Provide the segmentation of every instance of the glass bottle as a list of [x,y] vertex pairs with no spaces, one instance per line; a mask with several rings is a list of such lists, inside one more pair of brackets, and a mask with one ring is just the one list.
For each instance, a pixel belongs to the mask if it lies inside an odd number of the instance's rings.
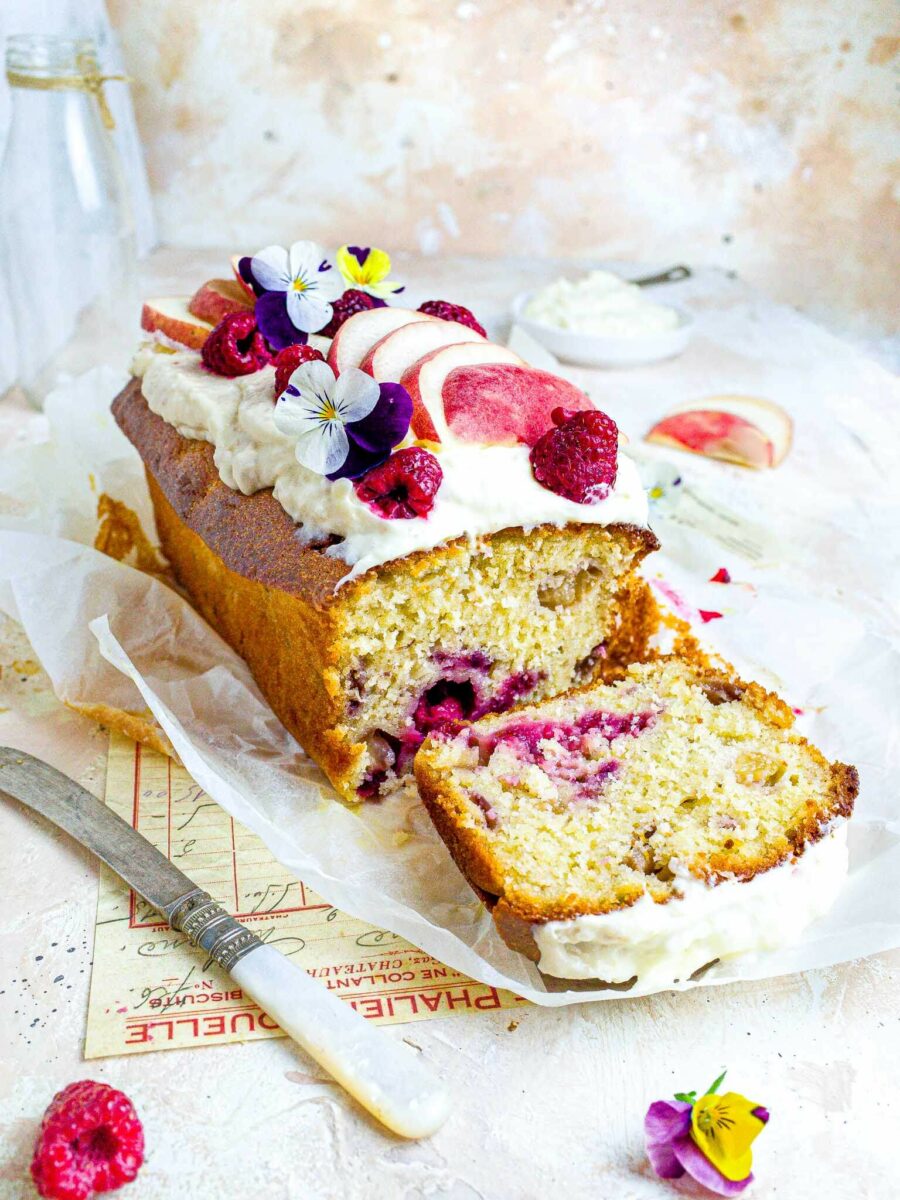
[[7,39],[6,64],[13,102],[9,137],[0,169],[0,245],[12,313],[18,385],[38,408],[48,391],[65,378],[106,360],[125,366],[129,337],[133,344],[136,298],[134,229],[122,171],[112,135],[93,41],[42,35],[17,35]]

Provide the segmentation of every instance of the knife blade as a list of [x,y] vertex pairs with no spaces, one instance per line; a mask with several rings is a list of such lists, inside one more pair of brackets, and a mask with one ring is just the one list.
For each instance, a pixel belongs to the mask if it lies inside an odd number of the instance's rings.
[[0,791],[51,821],[92,852],[160,913],[173,929],[184,934],[230,974],[263,1009],[373,1115],[399,1135],[410,1138],[426,1137],[441,1126],[449,1112],[449,1096],[427,1068],[404,1043],[396,1043],[313,979],[229,914],[136,830],[84,788],[48,764],[21,751],[0,746]]

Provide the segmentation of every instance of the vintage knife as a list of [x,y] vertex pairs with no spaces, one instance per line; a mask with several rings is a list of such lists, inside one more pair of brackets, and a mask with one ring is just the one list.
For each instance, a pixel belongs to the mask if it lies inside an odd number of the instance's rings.
[[368,1024],[366,1020],[225,911],[141,835],[85,789],[49,765],[21,751],[0,747],[0,792],[20,802],[54,823],[91,851],[164,916],[167,922],[225,969],[264,1010],[374,1116],[399,1135],[409,1138],[424,1138],[439,1128],[449,1114],[449,1095],[412,1050]]

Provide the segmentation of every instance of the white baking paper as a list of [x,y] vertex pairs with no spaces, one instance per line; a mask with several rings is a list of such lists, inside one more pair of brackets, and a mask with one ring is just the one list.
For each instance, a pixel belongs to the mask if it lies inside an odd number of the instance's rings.
[[[773,976],[846,960],[900,945],[900,738],[900,636],[897,623],[898,499],[892,476],[900,453],[897,386],[888,374],[786,309],[728,309],[726,292],[706,311],[701,288],[694,297],[701,344],[675,363],[634,372],[572,372],[621,423],[655,493],[653,524],[667,550],[653,557],[646,572],[661,598],[694,621],[710,644],[745,673],[777,688],[801,712],[800,725],[829,756],[857,764],[863,784],[850,835],[852,869],[834,911],[811,927],[799,946],[715,965],[694,986]],[[174,590],[93,550],[97,494],[106,491],[138,512],[148,533],[154,529],[139,460],[107,414],[109,401],[124,380],[101,368],[55,394],[29,435],[40,441],[15,447],[0,460],[0,607],[22,623],[60,698],[153,712],[197,783],[238,820],[257,833],[288,868],[341,910],[395,932],[464,973],[547,1006],[622,997],[620,990],[551,991],[534,966],[506,947],[455,867],[413,792],[352,810],[339,803],[322,775],[273,716],[242,662]],[[785,403],[796,421],[796,447],[778,472],[752,473],[684,455],[658,453],[638,440],[651,422],[676,401],[718,391],[752,392]],[[729,586],[708,581],[722,565],[732,574]]]

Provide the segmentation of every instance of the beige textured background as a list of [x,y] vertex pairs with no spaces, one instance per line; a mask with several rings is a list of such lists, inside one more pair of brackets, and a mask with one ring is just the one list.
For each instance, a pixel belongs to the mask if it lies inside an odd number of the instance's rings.
[[900,30],[895,5],[887,0],[647,0],[427,3],[410,0],[266,1],[111,0],[110,11],[126,56],[164,241],[253,248],[305,236],[441,254],[525,255],[714,262],[731,267],[776,296],[851,328],[890,331],[895,310],[899,186],[894,166]]

